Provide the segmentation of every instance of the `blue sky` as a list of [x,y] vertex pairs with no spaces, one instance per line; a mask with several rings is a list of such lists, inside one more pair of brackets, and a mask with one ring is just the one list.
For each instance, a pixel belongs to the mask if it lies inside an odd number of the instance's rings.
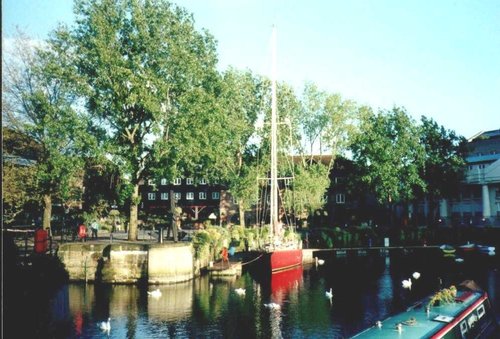
[[[375,108],[388,109],[395,105],[404,106],[416,120],[423,114],[468,138],[480,131],[500,128],[500,0],[466,0],[412,1],[390,0],[366,1],[308,0],[180,0],[174,2],[192,12],[198,28],[206,28],[218,41],[219,67],[224,70],[230,65],[242,69],[250,69],[260,74],[270,74],[270,41],[272,24],[276,25],[278,33],[278,78],[287,82],[300,91],[305,81],[311,81],[327,92],[339,92],[342,96]],[[72,23],[72,0],[3,0],[2,5],[2,34],[4,38],[12,35],[14,26],[18,25],[32,37],[41,39],[60,22]]]

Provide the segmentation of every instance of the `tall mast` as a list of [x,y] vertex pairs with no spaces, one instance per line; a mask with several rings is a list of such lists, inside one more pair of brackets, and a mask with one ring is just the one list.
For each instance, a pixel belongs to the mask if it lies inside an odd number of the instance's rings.
[[278,192],[277,169],[277,109],[276,72],[276,29],[273,25],[272,36],[272,55],[271,90],[272,94],[271,109],[271,197],[270,209],[271,231],[271,235],[277,233],[278,229]]

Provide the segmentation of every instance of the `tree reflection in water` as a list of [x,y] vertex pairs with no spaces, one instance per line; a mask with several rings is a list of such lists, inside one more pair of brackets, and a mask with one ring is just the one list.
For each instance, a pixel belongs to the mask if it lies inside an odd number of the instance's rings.
[[[405,307],[420,297],[435,291],[438,277],[447,285],[466,278],[472,279],[488,291],[494,307],[498,315],[500,308],[499,292],[500,284],[498,257],[470,257],[460,266],[452,260],[427,253],[386,257],[380,256],[329,258],[324,265],[317,268],[309,267],[262,278],[246,272],[242,276],[228,279],[212,279],[207,275],[185,283],[155,286],[70,284],[61,289],[51,303],[45,333],[57,333],[62,337],[83,337],[90,338],[103,336],[98,324],[110,317],[112,325],[109,338],[184,338],[188,337],[205,338],[300,338],[347,337]],[[401,279],[410,275],[416,270],[422,275],[410,293],[400,286]],[[159,288],[163,294],[159,299],[148,298],[147,290]],[[281,304],[281,309],[267,309],[263,305],[270,302]],[[331,304],[324,294],[331,286],[334,296]],[[235,288],[244,288],[246,292],[244,296],[237,295]]]

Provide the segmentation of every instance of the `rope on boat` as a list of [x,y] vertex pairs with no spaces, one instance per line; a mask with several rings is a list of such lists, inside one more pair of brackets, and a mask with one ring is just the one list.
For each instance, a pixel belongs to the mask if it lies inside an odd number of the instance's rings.
[[242,266],[248,264],[249,264],[257,260],[263,256],[263,254],[262,254],[257,257],[247,262],[243,263],[242,262]]

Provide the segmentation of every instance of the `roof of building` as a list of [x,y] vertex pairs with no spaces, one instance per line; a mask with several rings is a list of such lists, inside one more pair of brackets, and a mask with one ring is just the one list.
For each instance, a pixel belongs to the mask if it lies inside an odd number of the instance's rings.
[[7,154],[3,154],[2,156],[5,163],[10,163],[14,165],[21,166],[30,166],[36,164],[36,161],[34,160],[29,159],[14,155]]
[[474,142],[474,141],[487,139],[494,138],[500,138],[500,129],[496,129],[498,130],[482,131],[480,132],[471,137],[468,141],[470,142]]

